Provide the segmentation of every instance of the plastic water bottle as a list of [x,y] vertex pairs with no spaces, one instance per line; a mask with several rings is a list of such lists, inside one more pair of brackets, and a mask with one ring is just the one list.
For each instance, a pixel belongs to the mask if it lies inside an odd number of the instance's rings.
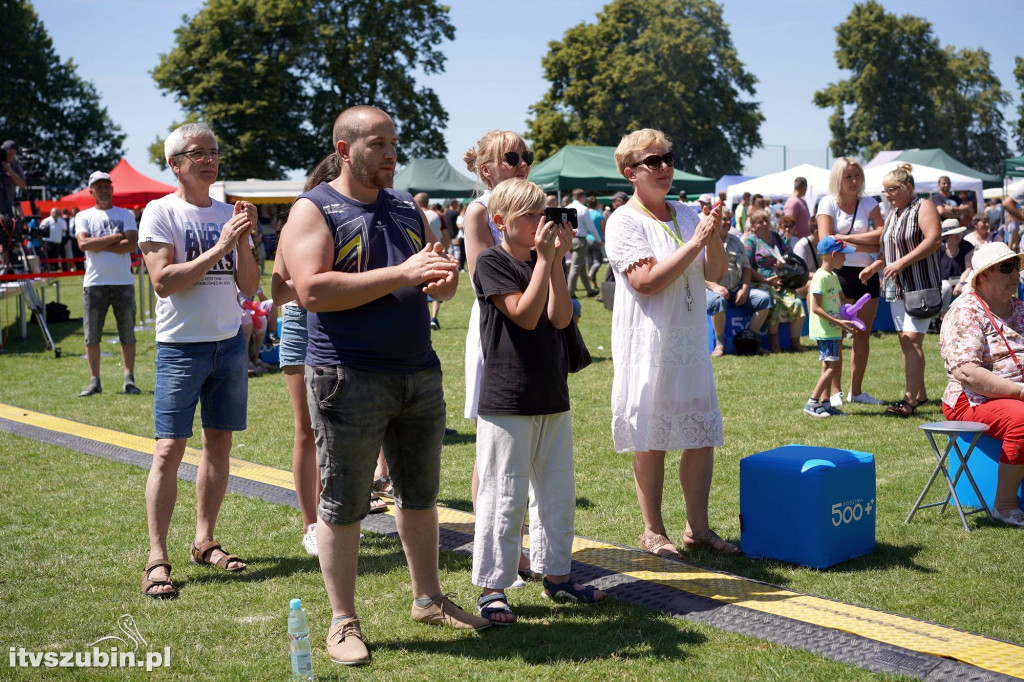
[[894,302],[897,298],[897,286],[895,277],[885,278],[884,287],[884,300],[888,302]]
[[290,650],[292,671],[291,680],[314,680],[311,650],[309,639],[309,628],[306,614],[302,607],[300,599],[291,599],[290,604],[290,611],[288,619],[288,630],[290,642]]

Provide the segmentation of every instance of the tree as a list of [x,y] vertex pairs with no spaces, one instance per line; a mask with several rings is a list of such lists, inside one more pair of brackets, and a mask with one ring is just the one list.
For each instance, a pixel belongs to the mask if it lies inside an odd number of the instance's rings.
[[1015,59],[1014,77],[1016,81],[1018,90],[1022,91],[1021,102],[1017,109],[1018,118],[1013,129],[1013,133],[1018,152],[1024,153],[1024,58],[1017,56]]
[[1002,88],[999,80],[991,70],[989,53],[984,48],[955,50],[948,46],[946,50],[951,76],[936,92],[941,120],[944,127],[944,139],[936,136],[939,146],[970,167],[993,174],[1002,174],[1004,160],[1009,156],[1002,107],[1010,104],[1011,98]]
[[949,46],[942,48],[928,21],[911,15],[898,16],[886,12],[880,4],[871,0],[855,5],[847,19],[836,28],[837,40],[836,60],[839,67],[853,72],[851,77],[815,93],[813,102],[820,108],[834,108],[829,124],[832,132],[831,151],[837,156],[864,154],[869,157],[882,150],[941,147],[966,164],[985,172],[998,173],[1007,154],[1002,107],[1010,101],[990,66],[990,54],[982,48],[957,50]]
[[[392,114],[399,131],[399,161],[418,156],[442,157],[447,152],[442,133],[448,117],[432,89],[417,86],[413,74],[443,72],[445,57],[436,47],[455,36],[446,8],[431,0],[209,0],[199,12],[176,29],[175,49],[162,56],[152,75],[160,88],[174,95],[189,119],[205,121],[214,129],[224,153],[221,164],[225,177],[276,179],[293,169],[310,169],[329,150],[333,121],[343,109],[356,104],[372,104]],[[162,147],[154,144],[150,157],[163,164]]]
[[97,169],[110,170],[124,153],[122,147],[125,136],[111,120],[93,84],[80,78],[72,61],[60,62],[49,35],[28,0],[0,0],[0,14],[4,19],[4,38],[0,43],[0,133],[3,139],[13,139],[23,148],[35,148],[37,160],[29,178],[30,183],[72,187],[83,184],[89,173]]
[[834,108],[830,123],[832,134],[831,150],[835,156],[855,155],[864,152],[871,156],[883,149],[925,147],[936,131],[941,129],[937,103],[931,95],[949,74],[948,56],[932,33],[931,23],[908,14],[901,17],[886,12],[880,4],[870,0],[856,5],[843,23],[836,27],[837,41],[836,59],[839,67],[853,72],[852,77],[814,93],[814,103],[821,108]]
[[753,95],[756,78],[746,72],[735,51],[719,5],[711,0],[614,0],[599,13],[595,24],[581,24],[568,30],[561,41],[552,41],[542,63],[550,89],[532,108],[527,133],[540,160],[567,144],[616,145],[624,133],[644,127],[659,128],[670,138],[681,166],[712,177],[740,171],[742,157],[761,145],[759,130],[763,117],[756,102],[742,100],[743,93]]

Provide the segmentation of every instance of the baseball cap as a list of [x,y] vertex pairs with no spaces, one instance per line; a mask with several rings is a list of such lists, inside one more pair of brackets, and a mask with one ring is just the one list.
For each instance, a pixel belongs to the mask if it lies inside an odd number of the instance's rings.
[[710,205],[714,203],[714,199],[711,194],[705,194],[700,195],[698,199],[698,203],[708,204]]
[[95,171],[90,174],[88,181],[88,186],[90,187],[96,182],[101,180],[105,180],[110,181],[111,179],[110,174],[105,172],[99,171]]
[[820,240],[817,249],[819,255],[825,255],[836,252],[849,253],[853,253],[856,249],[852,246],[833,236],[829,235]]
[[0,150],[5,151],[5,152],[10,149],[17,147],[16,143],[12,140],[6,140],[0,146]]
[[610,196],[612,200],[628,201],[628,196],[625,192],[619,191]]

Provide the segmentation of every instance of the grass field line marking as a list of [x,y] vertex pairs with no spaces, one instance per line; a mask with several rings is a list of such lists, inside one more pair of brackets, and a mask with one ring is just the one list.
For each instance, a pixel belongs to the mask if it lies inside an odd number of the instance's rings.
[[[1024,678],[1024,647],[944,626],[855,605],[791,591],[735,575],[703,569],[695,565],[670,561],[638,550],[578,536],[573,541],[574,560],[618,573],[634,579],[654,583],[720,602],[848,633],[922,653],[958,660],[980,668]],[[15,422],[125,448],[152,456],[153,439],[93,426],[0,403],[0,417]],[[232,476],[294,491],[292,472],[231,458],[230,463]],[[445,529],[472,535],[476,518],[472,513],[438,506],[439,523]],[[183,462],[198,466],[202,452],[187,447]]]
[[[13,406],[0,403],[0,418],[52,431],[71,435],[128,449],[152,456],[155,439],[138,436],[40,413]],[[294,484],[292,472],[262,465],[230,457],[230,475],[294,491]],[[187,447],[182,461],[187,464],[198,466],[201,458],[201,451]]]

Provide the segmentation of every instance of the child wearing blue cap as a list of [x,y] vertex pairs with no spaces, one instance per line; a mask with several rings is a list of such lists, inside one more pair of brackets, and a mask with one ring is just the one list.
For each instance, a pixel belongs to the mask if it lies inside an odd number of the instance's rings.
[[855,252],[855,248],[830,235],[821,239],[818,245],[818,253],[821,258],[821,267],[815,272],[810,284],[808,301],[810,310],[809,330],[811,338],[816,340],[820,358],[822,362],[822,372],[809,400],[804,407],[804,412],[812,417],[821,418],[845,415],[840,409],[831,406],[828,396],[832,385],[839,385],[842,370],[841,357],[842,330],[855,331],[854,322],[840,318],[841,304],[841,285],[835,271],[844,265],[847,253]]

